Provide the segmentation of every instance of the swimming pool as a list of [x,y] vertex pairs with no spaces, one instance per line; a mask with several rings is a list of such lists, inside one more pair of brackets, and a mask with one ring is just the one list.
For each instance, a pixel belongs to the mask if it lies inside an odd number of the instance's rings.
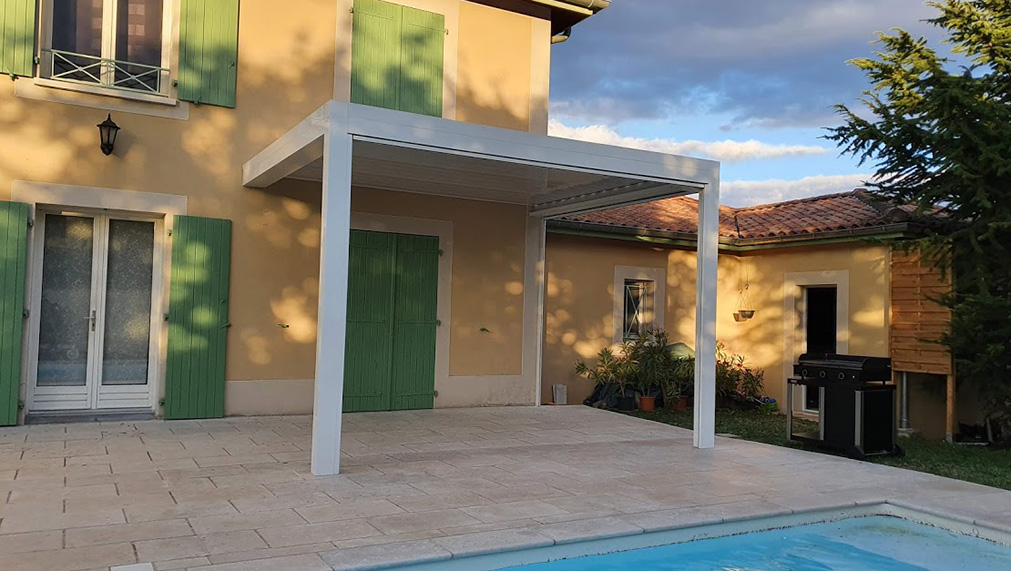
[[1011,569],[1011,549],[989,541],[889,516],[870,516],[697,541],[506,568],[530,571],[614,571],[632,569],[643,571],[780,570],[811,571],[846,570],[933,571]]
[[495,549],[494,541],[479,541],[468,550],[446,557],[441,553],[417,554],[417,562],[396,568],[400,571],[550,571],[615,570],[650,571],[684,570],[691,571],[852,571],[869,569],[889,571],[1011,570],[1011,528],[988,524],[901,502],[887,501],[820,509],[796,510],[791,513],[756,517],[727,517],[718,522],[701,522],[689,515],[668,522],[659,518],[648,533],[627,528],[612,533],[589,525],[584,533],[570,533],[568,537],[551,539],[531,531],[535,537],[513,543],[526,543],[531,546]]

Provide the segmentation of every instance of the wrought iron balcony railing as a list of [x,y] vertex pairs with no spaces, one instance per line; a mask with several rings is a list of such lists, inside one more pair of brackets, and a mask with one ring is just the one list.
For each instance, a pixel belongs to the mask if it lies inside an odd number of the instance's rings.
[[109,88],[159,95],[163,95],[163,81],[167,79],[169,70],[165,68],[58,50],[46,50],[50,56],[48,77],[55,80],[68,81],[96,85]]

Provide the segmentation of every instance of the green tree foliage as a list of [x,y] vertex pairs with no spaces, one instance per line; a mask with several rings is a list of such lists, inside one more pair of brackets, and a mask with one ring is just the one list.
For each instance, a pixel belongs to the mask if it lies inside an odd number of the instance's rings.
[[1011,440],[1011,0],[948,0],[930,3],[939,15],[928,21],[945,32],[948,53],[941,55],[923,38],[915,38],[901,29],[879,35],[880,52],[873,58],[856,59],[851,63],[865,72],[872,86],[862,97],[864,108],[854,111],[844,105],[837,107],[845,122],[827,135],[845,151],[877,167],[871,188],[889,202],[916,205],[912,217],[930,217],[926,237],[917,244],[954,278],[955,292],[941,301],[954,312],[950,330],[943,341],[953,352],[959,379],[974,383],[985,403],[990,419],[1002,425],[1005,440]]

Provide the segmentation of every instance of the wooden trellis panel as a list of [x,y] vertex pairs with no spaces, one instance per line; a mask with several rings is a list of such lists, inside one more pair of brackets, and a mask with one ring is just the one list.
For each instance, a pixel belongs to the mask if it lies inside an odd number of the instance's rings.
[[950,320],[950,312],[933,301],[950,290],[950,282],[941,276],[941,272],[928,261],[923,260],[916,251],[904,252],[900,250],[893,250],[891,258],[891,319],[890,340],[892,367],[895,372],[924,373],[942,375],[952,375],[951,357],[946,346],[936,343],[947,330]]

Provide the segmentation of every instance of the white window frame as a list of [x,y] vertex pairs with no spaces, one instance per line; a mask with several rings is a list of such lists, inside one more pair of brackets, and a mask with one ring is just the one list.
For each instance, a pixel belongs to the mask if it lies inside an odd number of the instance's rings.
[[624,334],[625,285],[628,281],[645,282],[652,284],[651,290],[648,294],[648,304],[646,309],[647,319],[643,322],[643,326],[654,325],[664,327],[664,313],[666,302],[666,270],[662,268],[623,266],[616,266],[614,274],[613,293],[614,300],[613,315],[614,344],[621,344],[626,338]]
[[[655,282],[651,280],[631,280],[625,279],[622,290],[623,300],[622,332],[624,341],[633,339],[643,332],[652,321],[652,309],[656,286]],[[641,290],[637,304],[632,301],[639,324],[637,330],[633,332],[628,326],[630,294],[633,289]]]
[[[173,94],[175,50],[178,44],[177,37],[179,0],[163,0],[162,15],[162,42],[160,67],[164,70],[159,81],[160,92],[144,91],[113,87],[105,85],[107,72],[103,73],[102,84],[75,81],[58,78],[52,79],[52,54],[54,0],[46,0],[42,3],[41,52],[39,56],[38,77],[37,81],[40,85],[97,94],[117,96],[122,98],[163,102]],[[103,0],[102,60],[115,60],[116,48],[116,32],[117,0]]]
[[[161,309],[167,302],[166,290],[163,286],[166,247],[165,216],[88,208],[67,208],[57,205],[38,205],[35,211],[36,222],[32,239],[32,273],[30,295],[28,357],[26,383],[26,413],[74,410],[90,410],[96,412],[119,408],[156,409],[159,385],[160,341],[163,326]],[[149,328],[147,381],[145,385],[110,386],[103,391],[99,374],[105,341],[105,326],[94,332],[96,336],[88,362],[88,375],[91,380],[79,397],[82,406],[74,408],[55,407],[49,404],[65,395],[80,393],[78,388],[49,387],[40,389],[37,384],[42,289],[43,285],[45,214],[59,214],[92,218],[106,234],[96,233],[93,246],[95,257],[107,255],[109,219],[148,222],[154,224],[151,305]],[[96,303],[97,290],[107,288],[107,261],[100,261],[94,268],[91,287],[93,311],[101,314],[98,322],[105,323],[105,305]],[[122,407],[112,406],[123,402],[130,403]]]

